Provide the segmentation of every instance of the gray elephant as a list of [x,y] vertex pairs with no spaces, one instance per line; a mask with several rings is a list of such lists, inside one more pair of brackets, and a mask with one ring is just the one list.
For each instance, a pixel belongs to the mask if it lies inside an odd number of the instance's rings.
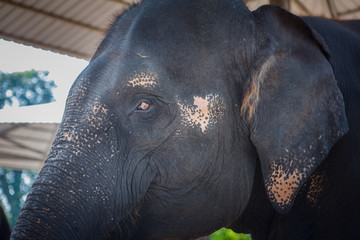
[[300,18],[276,6],[264,6],[251,13],[241,1],[227,0],[146,0],[122,14],[113,25],[87,67],[76,80],[69,94],[63,119],[48,157],[30,193],[12,234],[13,239],[190,239],[206,235],[224,226],[230,227],[236,231],[251,233],[254,239],[360,239],[360,37],[355,31],[359,22],[338,22],[317,18]]

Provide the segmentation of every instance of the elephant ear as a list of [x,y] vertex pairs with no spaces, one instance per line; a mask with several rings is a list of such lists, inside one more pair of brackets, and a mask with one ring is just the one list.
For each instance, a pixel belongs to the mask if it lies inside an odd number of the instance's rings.
[[330,55],[324,42],[302,19],[278,7],[268,5],[257,10],[253,13],[266,36],[262,40],[269,39],[268,48],[268,57],[258,69],[252,78],[251,86],[243,101],[242,110],[249,120],[250,128],[250,138],[258,153],[267,193],[272,204],[277,211],[284,213],[290,210],[296,196],[304,183],[326,157],[333,146],[348,131],[348,127],[342,94],[338,88],[332,67],[328,59]]

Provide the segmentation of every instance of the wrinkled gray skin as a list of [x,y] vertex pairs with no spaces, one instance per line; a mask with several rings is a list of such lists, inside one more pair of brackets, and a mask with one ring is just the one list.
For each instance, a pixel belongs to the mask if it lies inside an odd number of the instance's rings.
[[[252,207],[260,209],[269,206],[271,214],[291,213],[297,194],[334,145],[348,130],[342,96],[337,84],[324,42],[314,34],[304,21],[277,8],[263,9],[252,13],[239,1],[221,0],[148,0],[125,13],[115,22],[86,69],[80,74],[69,93],[64,116],[50,153],[28,198],[13,232],[12,239],[189,239],[209,234],[219,228],[233,224],[234,229],[256,233],[259,224],[254,223],[252,228],[244,225],[241,218],[242,214],[252,212]],[[258,194],[264,203],[259,207],[248,199],[257,199]]]

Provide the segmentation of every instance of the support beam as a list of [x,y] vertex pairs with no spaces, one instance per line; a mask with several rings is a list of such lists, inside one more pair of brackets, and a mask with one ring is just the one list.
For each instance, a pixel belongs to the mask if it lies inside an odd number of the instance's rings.
[[124,0],[109,0],[107,1],[119,3],[121,4],[128,5],[130,4]]
[[345,16],[350,14],[354,14],[358,12],[360,12],[360,7],[359,7],[349,10],[339,13],[338,12],[338,16]]
[[270,4],[272,4],[280,6],[285,9],[288,10],[290,10],[290,0],[270,0]]
[[335,4],[334,4],[329,0],[326,1],[327,5],[327,6],[329,10],[331,17],[332,18],[336,18],[337,16],[336,11],[337,13],[336,6]]

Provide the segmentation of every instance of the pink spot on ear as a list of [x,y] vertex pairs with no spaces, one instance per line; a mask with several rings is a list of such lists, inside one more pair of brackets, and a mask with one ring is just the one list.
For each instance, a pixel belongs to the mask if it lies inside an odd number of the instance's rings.
[[265,182],[266,188],[269,195],[271,201],[275,202],[279,207],[283,208],[288,205],[292,202],[296,192],[300,186],[300,183],[304,176],[300,173],[298,169],[295,169],[292,173],[288,173],[284,171],[282,165],[277,166],[273,165],[271,173],[269,177]]

